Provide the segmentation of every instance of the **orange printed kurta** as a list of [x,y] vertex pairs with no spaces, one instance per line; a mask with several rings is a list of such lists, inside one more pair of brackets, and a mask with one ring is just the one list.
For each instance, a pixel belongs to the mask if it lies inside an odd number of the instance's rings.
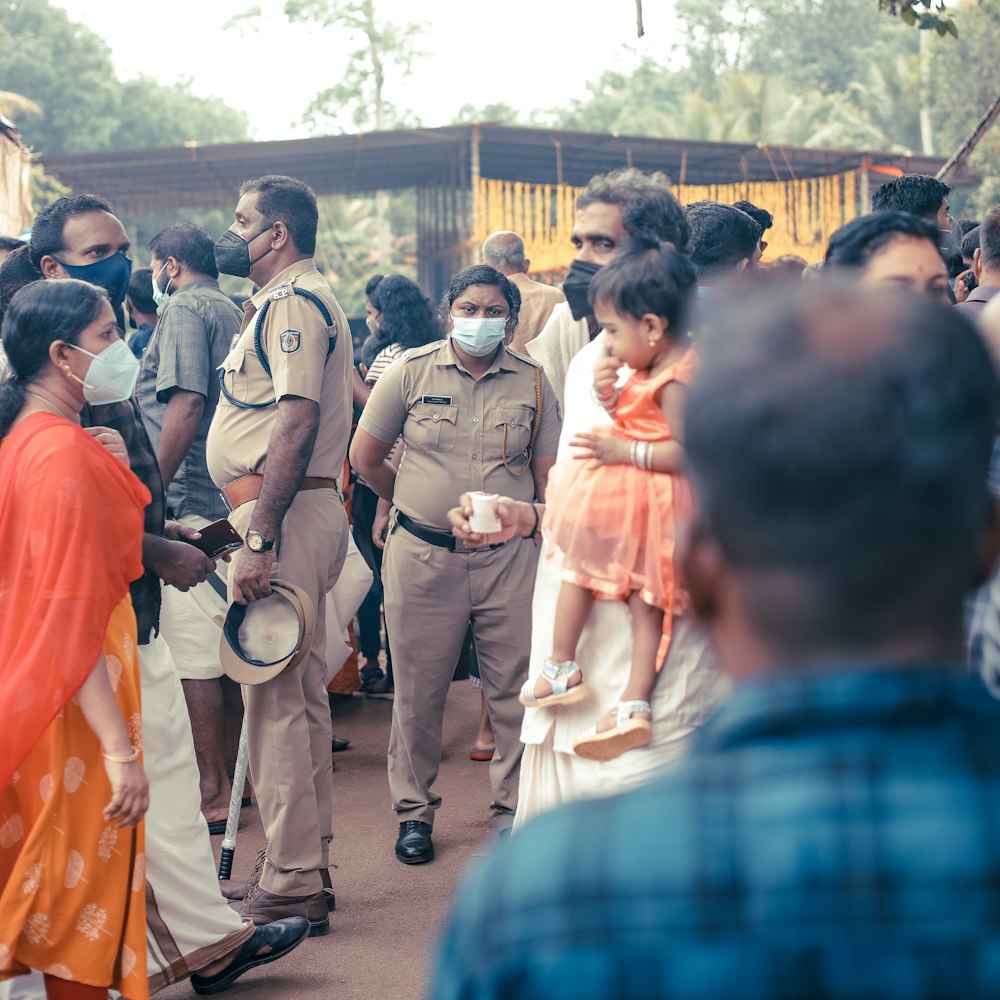
[[128,582],[141,573],[142,511],[150,496],[131,472],[80,428],[51,414],[35,414],[18,424],[0,445],[0,626],[0,717],[4,723],[0,748],[0,980],[33,968],[84,984],[116,988],[129,999],[148,997],[145,961],[145,881],[142,827],[118,829],[101,816],[112,795],[98,740],[72,698],[104,652],[109,680],[134,745],[141,746],[140,696],[135,619],[128,596]]

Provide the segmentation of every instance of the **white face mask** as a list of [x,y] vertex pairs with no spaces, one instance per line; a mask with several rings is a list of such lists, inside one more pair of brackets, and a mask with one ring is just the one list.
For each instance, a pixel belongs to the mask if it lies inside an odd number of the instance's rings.
[[135,387],[140,368],[140,363],[123,340],[119,340],[97,355],[74,345],[68,345],[94,358],[83,379],[73,376],[83,387],[83,394],[88,403],[95,405],[104,405],[123,401],[130,398]]
[[474,357],[483,357],[495,350],[505,338],[507,317],[487,318],[452,316],[452,338],[467,353]]
[[[167,266],[165,263],[158,273],[152,276],[152,296],[158,312],[169,297],[169,293],[165,289],[161,290],[158,283],[159,276],[163,273]],[[168,278],[167,287],[169,289],[170,279]]]

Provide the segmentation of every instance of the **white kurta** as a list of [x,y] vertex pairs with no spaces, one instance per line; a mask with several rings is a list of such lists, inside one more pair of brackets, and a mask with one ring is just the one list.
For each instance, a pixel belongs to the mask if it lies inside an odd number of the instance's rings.
[[568,303],[563,302],[556,305],[540,334],[526,345],[525,351],[541,365],[561,407],[565,408],[565,386],[568,368],[572,360],[591,340],[587,320],[574,320]]

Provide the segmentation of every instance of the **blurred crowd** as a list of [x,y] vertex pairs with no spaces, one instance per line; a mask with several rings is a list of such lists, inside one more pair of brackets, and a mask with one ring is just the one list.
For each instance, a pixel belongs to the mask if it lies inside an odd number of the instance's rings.
[[[766,254],[772,215],[748,202],[678,204],[665,177],[629,168],[594,177],[577,200],[573,263],[565,275],[535,275],[519,233],[492,233],[436,304],[404,274],[372,275],[363,317],[349,321],[316,263],[316,196],[301,180],[268,174],[240,187],[230,228],[217,239],[181,220],[136,249],[110,203],[89,193],[60,198],[39,212],[24,240],[0,237],[0,719],[0,993],[11,998],[142,998],[186,977],[203,996],[331,931],[335,756],[350,745],[334,734],[330,707],[355,695],[393,701],[386,767],[399,863],[432,863],[445,705],[452,682],[468,679],[481,691],[468,757],[488,764],[487,807],[497,842],[462,885],[430,966],[433,998],[994,997],[1000,989],[994,824],[1000,812],[1000,587],[992,570],[1000,542],[997,360],[1000,334],[1000,206],[979,220],[951,218],[945,182],[906,174],[874,188],[870,211],[830,234],[823,262]],[[247,879],[228,878],[241,808],[259,809],[267,844]],[[223,836],[219,875],[210,838]]]

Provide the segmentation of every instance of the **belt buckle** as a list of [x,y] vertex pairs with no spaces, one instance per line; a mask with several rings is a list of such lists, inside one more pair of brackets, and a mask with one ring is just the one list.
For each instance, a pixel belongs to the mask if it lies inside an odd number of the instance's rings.
[[456,553],[472,553],[478,551],[480,547],[470,547],[462,540],[453,535],[452,534],[450,550]]

